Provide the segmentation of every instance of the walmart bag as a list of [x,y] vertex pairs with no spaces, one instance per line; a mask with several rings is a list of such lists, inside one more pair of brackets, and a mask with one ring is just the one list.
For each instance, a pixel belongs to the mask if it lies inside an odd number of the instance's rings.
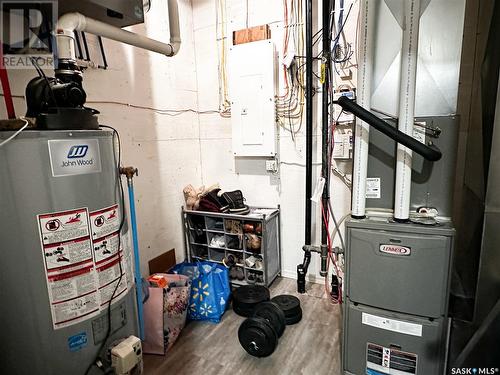
[[230,294],[228,269],[222,265],[211,262],[206,262],[190,263],[184,262],[175,266],[170,272],[184,275],[190,277],[192,281],[191,293],[188,311],[188,317],[192,320],[204,320],[218,323],[225,311]]

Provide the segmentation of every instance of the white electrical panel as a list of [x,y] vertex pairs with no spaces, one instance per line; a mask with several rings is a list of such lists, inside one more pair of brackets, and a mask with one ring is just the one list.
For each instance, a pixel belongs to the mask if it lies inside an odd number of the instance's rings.
[[271,40],[264,40],[255,42],[232,46],[229,55],[229,93],[231,101],[232,138],[233,152],[235,156],[261,156],[273,157],[277,151],[277,130],[275,100],[276,90],[276,54],[274,45]]

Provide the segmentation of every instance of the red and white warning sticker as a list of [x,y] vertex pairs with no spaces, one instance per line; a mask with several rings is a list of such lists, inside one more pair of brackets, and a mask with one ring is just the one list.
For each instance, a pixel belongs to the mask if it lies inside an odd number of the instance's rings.
[[124,297],[128,289],[122,250],[119,241],[120,218],[118,204],[95,211],[89,213],[87,208],[80,208],[72,210],[42,214],[37,216],[41,244],[43,255],[47,285],[54,329],[65,327],[81,322],[99,314],[100,311],[105,310],[113,294],[113,303]]
[[38,215],[39,227],[43,245],[45,245],[72,240],[84,237],[89,237],[89,231],[88,212],[86,208],[78,209],[60,212]]
[[122,298],[126,294],[127,286],[127,281],[123,261],[122,253],[120,250],[120,254],[112,257],[112,259],[100,264],[96,269],[98,278],[100,299],[101,301],[101,308],[104,308],[109,302],[116,288],[116,292],[114,294],[112,303],[114,303]]
[[94,258],[96,265],[98,265],[115,256],[118,252],[119,240],[118,234],[117,232],[110,235],[101,238],[95,239],[93,241]]
[[85,320],[99,313],[99,295],[92,250],[92,242],[90,236],[88,209],[82,208],[73,210],[43,214],[37,217],[45,267],[46,279],[54,329],[65,327]]
[[118,205],[115,205],[99,210],[91,212],[90,215],[91,226],[92,236],[93,239],[101,238],[115,233],[119,230],[120,224],[120,217],[119,212]]
[[119,232],[121,219],[118,205],[112,206],[91,212],[90,211],[91,234],[93,242],[93,250],[99,290],[101,309],[105,309],[109,302],[114,292],[112,304],[126,295],[127,287],[127,283],[126,268],[123,257],[123,245],[119,239]]

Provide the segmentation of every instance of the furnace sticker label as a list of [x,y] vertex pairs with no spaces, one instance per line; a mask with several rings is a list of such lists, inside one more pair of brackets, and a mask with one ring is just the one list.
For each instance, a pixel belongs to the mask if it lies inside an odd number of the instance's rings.
[[366,375],[413,375],[417,374],[417,362],[418,358],[416,354],[405,352],[392,348],[385,347],[371,343],[367,343],[366,360]]
[[424,144],[426,144],[426,122],[416,122],[413,131],[413,138]]
[[83,208],[73,210],[43,214],[37,216],[41,244],[53,324],[54,329],[70,326],[95,316],[99,313],[99,297],[90,234],[88,209]]
[[379,178],[367,178],[366,181],[366,198],[371,199],[377,199],[381,198],[381,179]]
[[98,139],[72,139],[70,140],[49,140],[48,143],[50,162],[53,176],[55,177],[95,173],[101,172],[101,163]]
[[422,325],[420,324],[412,323],[378,316],[362,312],[362,324],[368,325],[374,327],[382,329],[409,335],[421,337],[422,335]]

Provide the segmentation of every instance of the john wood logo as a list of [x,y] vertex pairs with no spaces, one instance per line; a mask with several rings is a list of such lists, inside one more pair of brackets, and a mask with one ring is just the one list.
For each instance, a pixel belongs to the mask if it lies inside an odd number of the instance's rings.
[[70,159],[82,158],[86,155],[88,150],[88,146],[86,145],[73,145],[69,150],[68,155],[67,153],[67,158]]

